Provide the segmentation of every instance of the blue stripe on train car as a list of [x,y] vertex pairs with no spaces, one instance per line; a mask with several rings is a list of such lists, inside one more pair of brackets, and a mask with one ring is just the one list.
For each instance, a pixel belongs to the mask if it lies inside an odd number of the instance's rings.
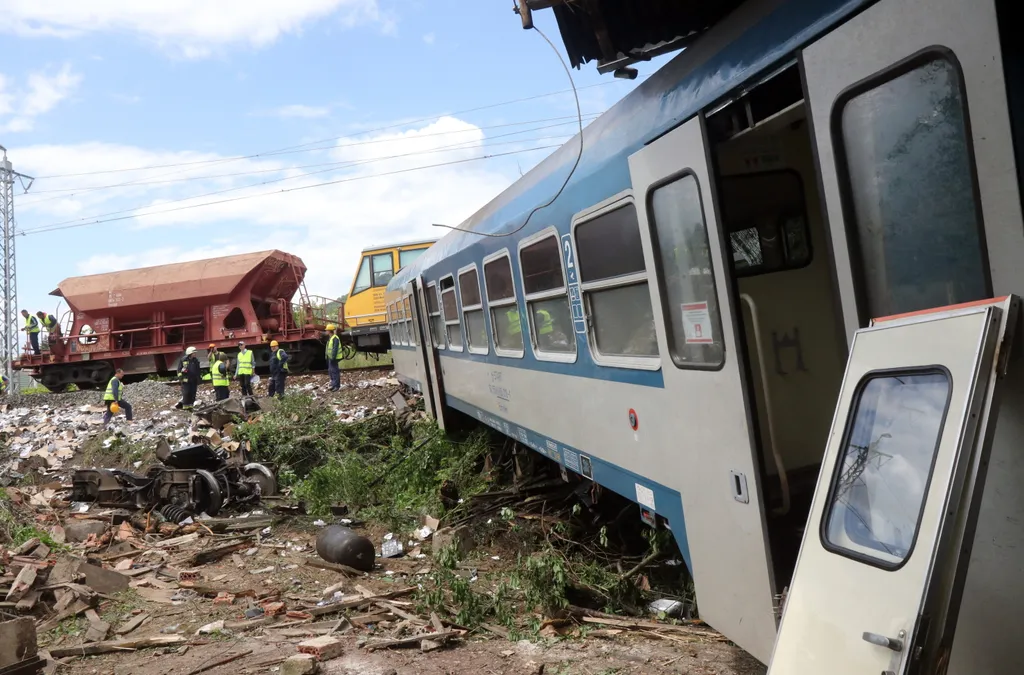
[[691,575],[693,571],[686,533],[684,516],[680,493],[665,486],[577,449],[494,415],[454,396],[446,395],[447,404],[529,447],[540,454],[585,477],[662,516],[667,522]]

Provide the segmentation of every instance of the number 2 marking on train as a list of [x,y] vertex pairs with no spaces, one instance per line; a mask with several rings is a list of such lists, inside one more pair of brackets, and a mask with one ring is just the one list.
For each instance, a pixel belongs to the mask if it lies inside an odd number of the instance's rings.
[[572,250],[570,241],[567,237],[563,242],[566,258],[567,269],[574,269],[574,265],[572,255]]

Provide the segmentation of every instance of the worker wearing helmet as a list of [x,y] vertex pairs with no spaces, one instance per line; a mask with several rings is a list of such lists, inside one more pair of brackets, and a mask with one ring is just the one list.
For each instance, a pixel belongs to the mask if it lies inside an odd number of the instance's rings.
[[182,396],[175,408],[189,410],[193,408],[201,376],[199,359],[195,356],[196,347],[189,346],[179,364],[178,373],[182,390]]
[[340,389],[340,362],[343,357],[343,351],[341,347],[341,341],[338,329],[334,324],[328,324],[326,328],[328,332],[329,336],[326,346],[325,356],[327,361],[330,382],[329,391],[335,392]]
[[214,352],[214,360],[210,366],[211,378],[215,393],[215,400],[220,401],[229,398],[230,394],[230,378],[225,359],[224,353],[220,352]]
[[113,415],[118,413],[123,410],[129,422],[133,419],[131,404],[123,398],[124,388],[122,381],[124,374],[123,368],[117,368],[114,375],[109,382],[103,398],[106,409],[103,419],[103,425],[105,426],[110,423]]
[[40,324],[37,318],[29,314],[28,310],[22,309],[21,314],[25,320],[25,326],[20,330],[26,332],[28,335],[32,351],[36,355],[40,354],[39,338]]
[[242,396],[253,396],[253,392],[251,382],[254,371],[254,353],[247,349],[247,344],[243,341],[238,342],[239,350],[236,359],[235,376],[240,382]]
[[270,376],[268,390],[268,395],[271,397],[283,398],[286,378],[289,370],[288,364],[289,356],[284,350],[280,348],[278,341],[274,340],[270,344],[271,353],[270,358]]

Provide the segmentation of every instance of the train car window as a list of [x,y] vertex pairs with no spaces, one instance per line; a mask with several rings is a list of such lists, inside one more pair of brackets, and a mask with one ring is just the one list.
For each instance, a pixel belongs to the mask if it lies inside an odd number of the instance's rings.
[[836,464],[831,490],[821,528],[821,536],[826,549],[888,569],[898,568],[910,556],[917,533],[949,400],[951,384],[948,372],[942,369],[912,372],[872,374],[860,384],[848,425],[841,457]]
[[[596,361],[601,362],[601,357],[627,357],[609,360],[606,365],[635,366],[635,358],[655,357],[659,355],[651,302],[636,210],[631,201],[622,206],[577,223],[574,229],[581,287],[590,321],[589,335]],[[657,359],[651,359],[653,365],[657,366]]]
[[462,351],[463,345],[462,329],[458,313],[458,305],[454,285],[454,278],[450,275],[440,280],[442,310],[449,349]]
[[387,253],[379,254],[372,256],[373,278],[373,285],[376,287],[386,286],[394,275],[393,253],[389,252]]
[[720,180],[722,218],[730,239],[734,270],[737,276],[750,276],[803,267],[810,263],[812,255],[802,180],[798,172],[786,170],[724,177]]
[[463,316],[466,328],[466,339],[468,348],[471,353],[488,353],[489,349],[486,326],[476,266],[473,266],[468,269],[459,273],[458,280]]
[[372,278],[370,266],[370,257],[364,257],[361,262],[352,293],[354,295],[370,288],[372,284]]
[[527,306],[528,322],[535,351],[539,358],[543,359],[545,354],[564,361],[567,354],[575,360],[576,342],[573,321],[568,301],[562,266],[561,247],[557,236],[552,234],[520,248],[520,263]]
[[400,299],[397,303],[398,311],[398,319],[400,323],[400,331],[402,344],[408,346],[410,343],[410,336],[408,328],[408,308],[404,306],[403,302]]
[[410,296],[404,296],[405,326],[406,341],[408,345],[414,346],[418,344],[416,337],[416,333],[413,326],[414,318]]
[[524,353],[524,344],[519,306],[515,295],[510,258],[507,251],[503,251],[498,257],[484,263],[484,279],[496,354],[505,356],[522,357]]
[[992,295],[983,239],[975,173],[967,126],[966,106],[957,64],[943,55],[930,54],[897,70],[884,74],[885,80],[868,82],[840,98],[834,111],[833,128],[841,167],[848,224],[852,226],[865,319],[988,298]]
[[422,249],[404,250],[399,250],[399,269],[402,269],[416,261],[422,254],[426,252],[427,248],[420,248]]
[[667,336],[672,360],[678,368],[719,368],[724,362],[724,344],[707,228],[704,219],[698,183],[692,173],[686,173],[654,189],[648,197],[649,220],[652,225],[652,241],[659,264]]
[[441,349],[446,349],[446,342],[444,338],[444,323],[440,311],[438,301],[438,293],[436,285],[432,283],[427,285],[425,297],[429,318],[429,323],[431,338],[434,347]]

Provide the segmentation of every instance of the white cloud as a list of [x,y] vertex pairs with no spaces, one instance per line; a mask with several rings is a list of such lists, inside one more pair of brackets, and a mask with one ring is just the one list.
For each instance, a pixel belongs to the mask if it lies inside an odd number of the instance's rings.
[[0,30],[22,36],[72,37],[91,32],[125,32],[139,35],[165,47],[172,47],[187,58],[198,58],[208,55],[217,47],[244,44],[259,48],[271,43],[284,34],[299,33],[308,23],[334,16],[346,27],[375,24],[384,32],[394,32],[396,18],[379,7],[378,0],[218,0],[143,0],[128,2],[121,0],[5,0]]
[[436,36],[433,32],[425,34],[422,38],[425,44],[430,45],[434,45],[436,40]]
[[[125,235],[81,253],[77,272],[88,273],[279,247],[300,256],[308,266],[307,287],[312,294],[336,297],[347,292],[362,248],[384,242],[421,238],[438,238],[445,233],[430,223],[457,224],[472,214],[518,177],[516,159],[475,161],[486,154],[511,150],[519,146],[487,149],[483,130],[458,118],[447,117],[411,130],[347,139],[328,150],[253,160],[238,160],[194,152],[164,152],[100,143],[65,146],[31,146],[18,149],[19,169],[35,176],[61,174],[90,156],[90,170],[202,162],[186,167],[153,168],[146,171],[38,180],[32,192],[19,200],[19,226],[26,230],[63,221],[90,222],[121,211],[131,219],[93,228],[113,228]],[[190,176],[203,178],[196,181],[126,186],[113,190],[89,190],[103,185],[174,180]],[[524,168],[543,157],[542,152],[521,156]],[[345,163],[340,166],[300,169],[301,165]],[[169,211],[221,200],[234,200],[198,208]],[[31,235],[58,239],[68,231]],[[157,211],[168,211],[135,220],[132,216]],[[198,198],[193,195],[225,190],[222,194]],[[72,194],[45,191],[74,187]],[[213,175],[263,171],[249,176]]]
[[23,86],[11,87],[9,80],[0,75],[0,131],[11,133],[31,131],[34,126],[34,121],[38,116],[48,113],[62,101],[71,95],[81,82],[82,77],[73,71],[69,64],[65,64],[57,73],[35,72],[29,74]]

